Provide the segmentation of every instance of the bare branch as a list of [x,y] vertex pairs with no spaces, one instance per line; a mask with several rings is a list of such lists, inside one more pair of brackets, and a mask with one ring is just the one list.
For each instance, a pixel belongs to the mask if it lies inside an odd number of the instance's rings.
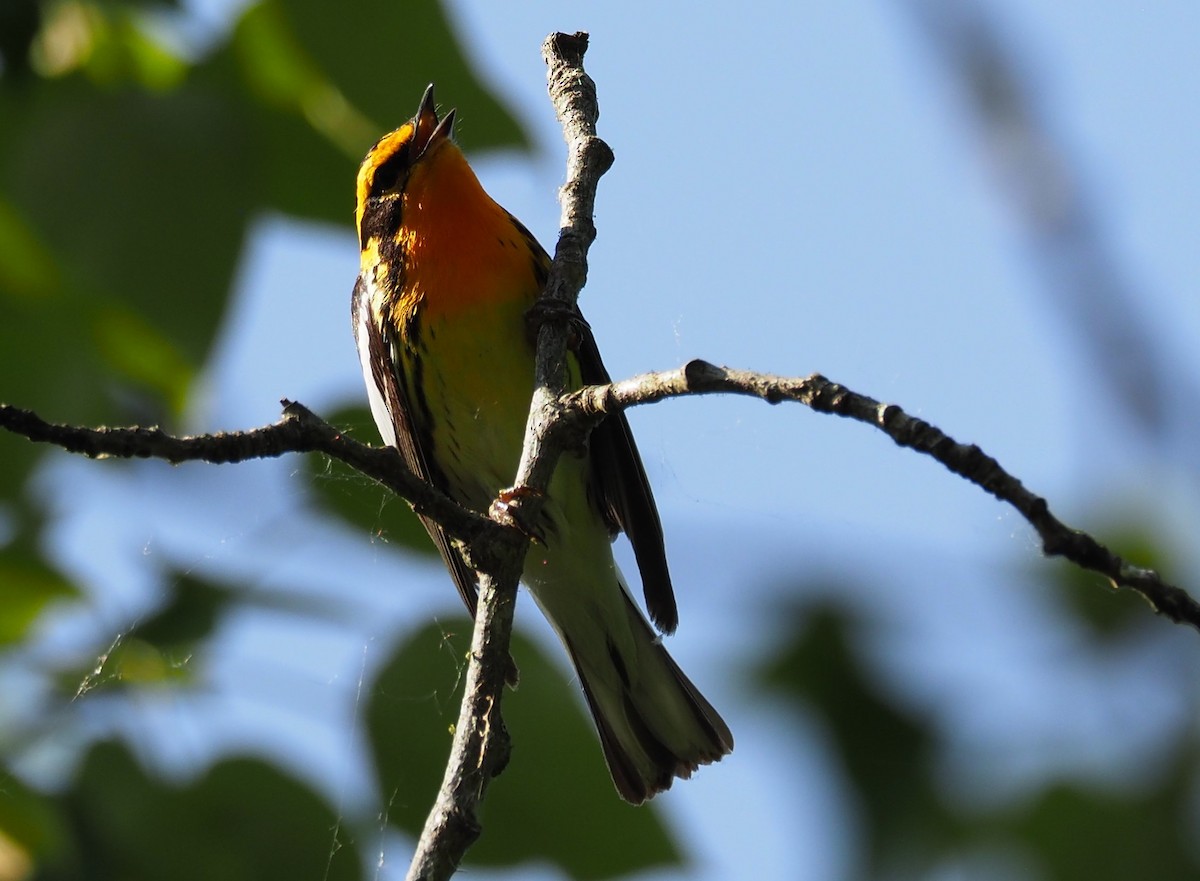
[[546,450],[546,437],[554,425],[564,387],[566,350],[576,302],[587,277],[587,251],[597,235],[592,218],[599,179],[613,164],[613,153],[606,143],[596,136],[596,124],[599,114],[594,83],[582,67],[588,39],[585,33],[570,35],[558,33],[550,35],[543,44],[543,56],[548,68],[548,89],[568,146],[567,178],[560,192],[560,232],[553,263],[540,303],[542,321],[538,329],[535,391],[526,430],[526,439],[514,486],[541,489],[546,488],[561,450]]
[[324,421],[301,404],[283,400],[283,419],[272,425],[251,430],[179,437],[155,427],[89,428],[49,423],[33,412],[0,403],[0,427],[35,442],[51,444],[91,458],[160,458],[174,465],[193,460],[221,464],[276,457],[289,453],[321,452],[343,462],[409,501],[415,511],[435,518],[453,535],[469,545],[478,565],[490,560],[488,549],[492,543],[482,539],[504,535],[505,530],[492,521],[464,507],[410,472],[395,449],[372,447],[352,439]]
[[[597,181],[612,164],[612,152],[594,133],[598,113],[594,84],[581,65],[587,46],[587,34],[551,34],[542,45],[548,69],[548,89],[568,144],[567,180],[560,193],[562,223],[553,265],[540,301],[544,305],[537,340],[536,382],[520,463],[512,491],[493,506],[492,518],[504,523],[535,522],[563,443],[550,443],[550,432],[560,419],[570,318],[587,274],[586,253],[596,234],[592,218]],[[480,831],[477,807],[491,778],[501,771],[509,756],[507,736],[500,713],[517,587],[528,542],[514,539],[504,543],[503,565],[489,573],[481,573],[479,598],[464,697],[450,757],[439,794],[422,832],[407,877],[410,881],[449,878]]]
[[1137,591],[1156,611],[1176,623],[1189,624],[1200,631],[1200,604],[1182,589],[1163,580],[1157,572],[1132,565],[1085,532],[1068,527],[1052,514],[1045,499],[1029,491],[977,445],[959,443],[928,422],[906,414],[898,405],[886,404],[852,391],[817,374],[802,378],[786,378],[720,367],[697,359],[676,370],[642,375],[605,386],[588,387],[567,396],[572,408],[593,425],[607,413],[633,406],[690,394],[733,393],[758,397],[772,404],[788,400],[802,403],[816,411],[847,417],[876,427],[901,446],[929,455],[948,469],[1011,505],[1037,530],[1045,555],[1062,557],[1109,580],[1114,588],[1125,587]]
[[[1200,603],[1152,570],[1132,565],[1085,532],[1066,526],[1051,513],[1045,499],[1031,492],[977,446],[958,443],[933,425],[816,375],[803,378],[788,378],[720,367],[696,359],[676,370],[641,375],[608,385],[588,387],[564,396],[560,420],[573,434],[583,435],[607,413],[683,395],[729,393],[758,397],[772,404],[788,400],[872,425],[901,445],[926,454],[1013,507],[1037,530],[1045,554],[1063,558],[1107,578],[1113,585],[1138,591],[1160,615],[1200,629]],[[410,473],[393,449],[372,447],[351,439],[298,403],[284,401],[284,416],[280,422],[254,430],[180,437],[155,428],[89,428],[50,423],[31,411],[0,403],[0,427],[35,442],[46,443],[93,458],[159,458],[176,465],[188,461],[232,463],[293,453],[320,452],[344,462],[409,501],[415,511],[437,518],[455,537],[468,543],[477,566],[494,571],[502,564],[495,551],[498,542],[512,541],[511,531],[463,507]]]

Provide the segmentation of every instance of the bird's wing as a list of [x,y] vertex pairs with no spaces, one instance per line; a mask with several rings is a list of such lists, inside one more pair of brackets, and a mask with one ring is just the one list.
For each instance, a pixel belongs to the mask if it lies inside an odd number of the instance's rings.
[[[662,632],[671,633],[677,628],[678,612],[666,559],[663,532],[648,480],[624,413],[614,413],[605,418],[593,431],[589,441],[591,478],[598,491],[602,514],[611,530],[625,532],[632,545],[643,585],[644,598],[651,618]],[[608,384],[611,379],[602,361],[593,334],[580,315],[576,327],[580,339],[575,352],[579,362],[582,383],[589,385]],[[509,218],[526,240],[529,247],[538,288],[544,287],[551,263],[550,257],[530,231],[510,213]]]
[[[665,633],[674,632],[678,622],[677,608],[666,559],[662,527],[649,483],[629,425],[623,412],[609,414],[593,431],[589,443],[592,478],[599,491],[604,514],[611,526],[626,533],[632,545],[640,572],[647,609],[656,626]],[[577,351],[582,382],[588,385],[606,384],[611,381],[590,328],[582,320],[579,324],[579,343]]]
[[[418,477],[446,492],[445,480],[437,468],[431,468],[422,439],[424,434],[420,427],[414,424],[413,413],[396,369],[395,342],[381,327],[372,314],[368,284],[360,276],[355,286],[352,301],[353,328],[368,391],[372,412],[383,440],[398,450],[409,469]],[[474,571],[468,566],[441,526],[433,519],[421,516],[421,520],[437,547],[472,618],[475,614],[478,590]]]

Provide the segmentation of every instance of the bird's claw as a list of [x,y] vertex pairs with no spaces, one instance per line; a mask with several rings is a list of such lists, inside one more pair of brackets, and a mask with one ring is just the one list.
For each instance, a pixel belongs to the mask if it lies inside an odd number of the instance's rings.
[[545,544],[544,538],[539,531],[526,521],[521,508],[521,503],[523,499],[535,496],[542,496],[540,492],[529,487],[522,486],[502,489],[489,507],[489,515],[493,520],[516,529],[533,541],[539,544]]
[[528,309],[525,315],[526,329],[532,343],[536,345],[537,336],[543,324],[555,321],[567,323],[568,331],[568,347],[573,350],[577,349],[583,336],[590,331],[590,326],[576,307],[568,305],[558,299],[541,297]]

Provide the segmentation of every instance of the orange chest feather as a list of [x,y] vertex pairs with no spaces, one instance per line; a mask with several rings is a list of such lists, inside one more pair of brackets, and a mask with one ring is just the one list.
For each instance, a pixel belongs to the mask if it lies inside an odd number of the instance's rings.
[[501,229],[471,231],[458,228],[448,236],[423,234],[419,231],[405,230],[406,240],[400,244],[405,254],[402,299],[409,309],[419,310],[429,319],[455,318],[466,312],[484,311],[517,301],[531,305],[540,290],[534,269],[533,258],[517,232]]
[[415,173],[403,197],[397,243],[403,266],[402,298],[410,310],[418,310],[429,319],[454,318],[464,312],[519,302],[532,303],[541,288],[536,255],[523,233],[507,213],[486,194],[463,160],[461,170],[455,167],[462,154],[448,154],[445,162],[433,166],[428,174]]

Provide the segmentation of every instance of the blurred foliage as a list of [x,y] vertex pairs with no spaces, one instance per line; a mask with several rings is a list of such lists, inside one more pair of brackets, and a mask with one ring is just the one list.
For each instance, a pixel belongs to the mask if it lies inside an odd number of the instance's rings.
[[77,596],[77,591],[73,585],[38,558],[24,557],[15,551],[0,558],[0,582],[4,587],[4,601],[0,606],[0,646],[22,642],[37,618],[50,604]]
[[[616,797],[595,736],[576,687],[566,681],[534,644],[516,633],[512,650],[521,670],[521,685],[504,703],[504,720],[513,740],[513,753],[503,774],[491,784],[481,817],[486,832],[468,854],[468,865],[513,866],[534,860],[550,862],[574,879],[599,879],[616,877],[649,867],[681,864],[681,855],[654,811],[631,808]],[[419,835],[442,778],[460,702],[472,624],[467,618],[428,626],[404,642],[380,672],[367,711],[367,728],[378,772],[378,781],[385,794],[405,794],[389,799],[388,821],[414,836]]]
[[764,683],[796,700],[804,700],[817,708],[840,750],[841,763],[860,800],[869,847],[868,863],[874,872],[907,861],[912,853],[942,850],[956,844],[961,834],[953,815],[940,801],[932,785],[932,763],[935,747],[931,733],[921,719],[887,698],[851,652],[847,623],[834,610],[818,609],[797,629],[803,636],[785,649],[764,674]]
[[196,656],[203,654],[207,641],[238,598],[235,591],[194,576],[168,572],[162,580],[160,605],[156,610],[120,630],[117,637],[102,651],[82,665],[66,665],[57,673],[60,693],[78,697],[96,690],[105,694],[169,683],[177,688],[195,682],[198,664]]
[[[944,866],[967,863],[973,854],[1020,853],[1023,867],[1021,876],[1058,881],[1122,881],[1134,877],[1181,881],[1200,876],[1200,850],[1195,845],[1195,797],[1200,788],[1200,733],[1194,722],[1185,747],[1146,764],[1167,761],[1150,782],[1127,787],[1048,780],[1028,797],[985,807],[966,808],[939,776],[935,761],[942,750],[933,721],[881,686],[880,679],[859,656],[865,637],[863,622],[843,608],[823,605],[794,612],[794,635],[759,671],[762,685],[800,709],[810,711],[827,727],[835,756],[857,803],[863,878],[910,879],[933,877]],[[1200,721],[1199,696],[1193,695],[1192,718]]]
[[[1116,589],[1101,576],[1058,561],[1052,571],[1056,590],[1098,638],[1119,639],[1144,620],[1148,604],[1134,591]],[[1148,533],[1141,524],[1132,527],[1114,523],[1101,530],[1109,547],[1131,564],[1161,572],[1181,571],[1176,562],[1164,550],[1161,541]]]
[[[418,553],[440,558],[423,525],[409,506],[389,492],[363,480],[362,476],[340,461],[326,458],[306,457],[303,464],[312,477],[310,482],[324,509],[337,514],[366,534]],[[327,421],[364,443],[381,443],[373,418],[366,407],[342,408],[324,416]]]
[[36,877],[48,881],[79,878],[176,879],[251,881],[315,878],[348,881],[362,877],[362,863],[355,844],[339,834],[340,818],[320,796],[259,758],[225,758],[194,780],[177,783],[149,773],[122,744],[103,742],[92,747],[69,786],[50,802],[58,811],[57,834],[42,831],[41,840],[55,840],[58,846],[44,854]]
[[[471,68],[439,3],[343,4],[335,10],[317,0],[263,0],[245,5],[228,27],[189,42],[201,29],[175,3],[128,0],[9,0],[0,9],[0,399],[76,424],[179,424],[228,306],[234,272],[252,220],[268,211],[350,227],[356,164],[374,139],[412,114],[425,85],[432,80],[471,123],[461,129],[467,149],[528,145],[525,133]],[[0,737],[0,877],[357,878],[362,865],[354,844],[334,839],[339,817],[321,797],[259,760],[223,760],[195,781],[179,784],[140,764],[118,744],[95,745],[64,790],[40,794],[5,769],[38,732],[6,730]],[[185,574],[164,571],[160,610],[128,627],[82,666],[56,665],[61,701],[180,686],[196,678],[194,660],[243,594]],[[46,554],[40,506],[26,486],[41,450],[10,437],[0,442],[0,542],[0,643],[17,653],[36,636],[45,609],[81,595]],[[388,504],[388,526],[379,525],[381,491],[354,481],[318,480],[315,503],[357,525],[369,522],[406,546],[428,548],[422,529],[403,504]],[[81,703],[46,708],[45,735],[80,713]]]
[[[349,226],[355,168],[373,139],[411,114],[425,85],[432,79],[473,122],[466,142],[478,148],[527,145],[520,126],[470,70],[438,2],[340,8],[335,16],[318,0],[250,3],[210,44],[182,54],[157,37],[180,13],[171,2],[12,2],[0,12],[3,61],[0,96],[0,399],[75,424],[178,424],[227,306],[233,275],[251,220],[267,211]],[[0,510],[4,514],[5,563],[12,599],[0,619],[0,640],[18,641],[47,604],[73,592],[42,555],[40,512],[24,488],[41,450],[9,438],[0,457]],[[362,493],[329,509],[360,524],[378,514],[379,496]],[[388,65],[363,64],[363,41]],[[419,529],[410,525],[393,531],[409,547]]]

